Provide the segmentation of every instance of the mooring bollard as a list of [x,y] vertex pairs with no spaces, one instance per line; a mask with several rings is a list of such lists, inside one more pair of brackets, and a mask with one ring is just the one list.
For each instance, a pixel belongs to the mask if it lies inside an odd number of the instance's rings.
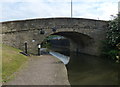
[[40,56],[41,55],[40,50],[41,46],[42,45],[38,44],[38,55]]

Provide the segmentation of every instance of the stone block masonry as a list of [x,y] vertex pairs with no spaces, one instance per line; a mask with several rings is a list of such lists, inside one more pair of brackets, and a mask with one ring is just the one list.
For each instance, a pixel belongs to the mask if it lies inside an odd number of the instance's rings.
[[[80,18],[45,18],[41,19],[34,19],[24,20],[14,21],[2,22],[2,36],[3,42],[4,44],[18,48],[24,51],[24,43],[27,42],[28,48],[28,53],[37,54],[37,45],[42,43],[44,39],[48,36],[52,34],[56,35],[60,35],[66,37],[71,41],[71,45],[70,47],[71,51],[75,51],[77,50],[83,53],[85,53],[93,55],[99,55],[100,53],[100,49],[102,45],[101,46],[101,41],[105,39],[106,30],[107,30],[108,21],[97,20]],[[40,30],[42,29],[45,33],[44,34],[40,34]],[[56,30],[54,33],[53,28],[57,29]]]

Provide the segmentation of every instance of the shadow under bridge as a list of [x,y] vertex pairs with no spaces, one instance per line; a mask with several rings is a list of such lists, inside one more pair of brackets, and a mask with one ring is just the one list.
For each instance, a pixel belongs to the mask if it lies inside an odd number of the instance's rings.
[[72,31],[68,32],[69,31],[64,32],[57,32],[51,35],[57,35],[65,37],[68,39],[69,39],[70,43],[70,51],[73,52],[83,53],[87,54],[94,55],[94,42],[93,38],[92,38],[89,36],[78,32]]

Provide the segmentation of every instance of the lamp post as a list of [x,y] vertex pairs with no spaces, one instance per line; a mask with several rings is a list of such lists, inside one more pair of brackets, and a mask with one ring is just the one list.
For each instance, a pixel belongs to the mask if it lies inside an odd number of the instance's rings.
[[120,0],[118,3],[118,31],[120,27]]
[[118,14],[120,14],[120,0],[118,3]]
[[27,41],[25,41],[24,45],[25,43],[25,52],[27,55]]
[[38,55],[40,56],[41,55],[40,50],[41,46],[42,45],[38,44]]
[[72,17],[72,12],[73,8],[72,4],[72,0],[71,1],[71,19]]

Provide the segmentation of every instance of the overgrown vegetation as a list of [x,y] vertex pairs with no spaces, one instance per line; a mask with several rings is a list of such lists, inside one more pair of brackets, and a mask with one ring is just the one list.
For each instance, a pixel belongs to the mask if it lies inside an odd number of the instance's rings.
[[60,38],[64,38],[64,37],[57,35],[51,35],[46,38],[44,40],[42,44],[43,49],[44,48],[48,48],[48,50],[51,46],[51,43],[47,41],[57,38],[57,39]]
[[113,61],[119,60],[120,54],[120,50],[119,52],[120,48],[120,16],[116,16],[118,17],[114,17],[114,19],[109,22],[109,25],[106,37],[106,40],[104,41],[103,54],[106,58],[108,58]]
[[21,66],[24,62],[25,64],[25,62],[28,58],[25,56],[19,53],[21,51],[15,48],[4,45],[2,45],[2,78],[3,82],[6,82],[12,78],[13,78],[13,73],[17,71]]
[[51,44],[49,42],[45,41],[42,43],[42,48],[48,48],[48,50],[51,46]]

